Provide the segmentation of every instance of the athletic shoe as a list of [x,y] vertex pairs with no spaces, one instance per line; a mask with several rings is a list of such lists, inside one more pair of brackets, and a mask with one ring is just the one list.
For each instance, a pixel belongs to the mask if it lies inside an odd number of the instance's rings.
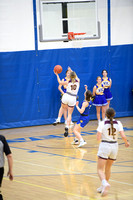
[[[74,124],[71,120],[70,125],[71,126],[75,125]],[[64,124],[67,125],[67,119]]]
[[98,189],[97,187],[97,192],[100,193],[102,192],[103,186],[101,185]]
[[68,128],[66,126],[65,129],[64,137],[67,137],[68,135]]
[[110,184],[107,183],[106,185],[103,185],[103,188],[101,194],[102,197],[106,196],[108,193],[109,187],[110,189]]
[[74,124],[71,120],[70,125],[74,125]]
[[3,197],[1,193],[0,196],[0,200],[3,200]]
[[81,142],[80,143],[78,147],[79,147],[79,148],[85,145],[86,144],[88,144],[84,141],[83,141]]
[[76,139],[74,139],[72,143],[70,144],[75,145],[79,144],[78,140]]
[[52,124],[55,126],[58,124],[60,124],[60,120],[56,119],[54,123]]

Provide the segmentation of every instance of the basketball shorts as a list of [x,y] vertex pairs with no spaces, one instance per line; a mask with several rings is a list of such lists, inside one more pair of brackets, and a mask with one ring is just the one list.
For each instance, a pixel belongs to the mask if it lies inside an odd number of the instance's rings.
[[118,143],[107,143],[101,142],[99,146],[99,150],[98,151],[97,156],[103,158],[103,159],[107,159],[116,160],[117,155],[118,151]]
[[65,93],[62,98],[62,103],[67,105],[71,107],[75,106],[76,104],[76,96],[68,95],[70,94]]
[[104,93],[106,100],[112,100],[113,99],[112,94],[109,88],[105,89],[104,88]]
[[79,123],[81,128],[82,128],[86,126],[89,121],[89,116],[82,116],[82,114],[77,122],[78,125]]

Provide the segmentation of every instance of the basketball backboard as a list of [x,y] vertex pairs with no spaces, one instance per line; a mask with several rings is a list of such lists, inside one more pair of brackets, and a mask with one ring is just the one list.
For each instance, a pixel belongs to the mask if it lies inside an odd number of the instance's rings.
[[88,0],[90,1],[84,0],[67,0],[59,1],[61,0],[55,1],[48,1],[40,0],[40,22],[41,22],[39,27],[40,29],[40,41],[42,42],[57,41],[69,41],[68,38],[68,32],[81,33],[85,33],[83,34],[78,34],[77,33],[76,38],[85,39],[96,39],[100,38],[100,23],[98,22],[97,11],[97,1],[95,0]]

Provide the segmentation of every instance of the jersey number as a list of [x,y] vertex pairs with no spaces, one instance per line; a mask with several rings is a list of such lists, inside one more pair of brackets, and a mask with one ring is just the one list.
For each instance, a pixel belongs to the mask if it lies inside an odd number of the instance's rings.
[[78,85],[71,85],[71,90],[76,90],[77,86]]
[[[108,135],[112,135],[114,140],[115,139],[115,135],[116,135],[115,132],[116,132],[116,129],[114,127],[113,130],[111,128],[108,129]],[[112,130],[112,131],[111,130]],[[112,133],[111,132],[112,132]]]

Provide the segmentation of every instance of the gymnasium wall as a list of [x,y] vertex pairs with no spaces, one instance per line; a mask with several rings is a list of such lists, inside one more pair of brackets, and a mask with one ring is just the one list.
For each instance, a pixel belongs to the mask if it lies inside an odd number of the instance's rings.
[[[0,65],[0,129],[8,128],[47,124],[52,123],[57,116],[60,105],[60,94],[58,90],[58,84],[55,76],[53,72],[53,67],[57,64],[62,65],[63,71],[60,77],[64,78],[67,67],[70,66],[78,75],[81,80],[81,84],[79,94],[79,101],[83,100],[84,86],[86,83],[91,91],[96,82],[96,77],[101,74],[102,69],[107,69],[113,82],[111,90],[113,95],[113,99],[111,102],[111,106],[115,108],[117,117],[133,116],[133,95],[132,91],[133,87],[133,59],[133,39],[132,35],[133,31],[133,23],[132,21],[133,15],[132,11],[133,7],[133,0],[112,0],[110,7],[109,4],[110,0],[98,0],[98,17],[100,22],[101,38],[97,40],[82,41],[83,48],[73,48],[72,43],[56,42],[43,43],[39,42],[39,37],[38,26],[40,22],[39,9],[39,0],[11,0],[1,0],[0,3]],[[96,119],[96,114],[95,107],[92,107],[90,111],[90,119]],[[73,120],[76,121],[79,115],[75,108],[73,115]],[[35,24],[37,18],[37,26]]]

